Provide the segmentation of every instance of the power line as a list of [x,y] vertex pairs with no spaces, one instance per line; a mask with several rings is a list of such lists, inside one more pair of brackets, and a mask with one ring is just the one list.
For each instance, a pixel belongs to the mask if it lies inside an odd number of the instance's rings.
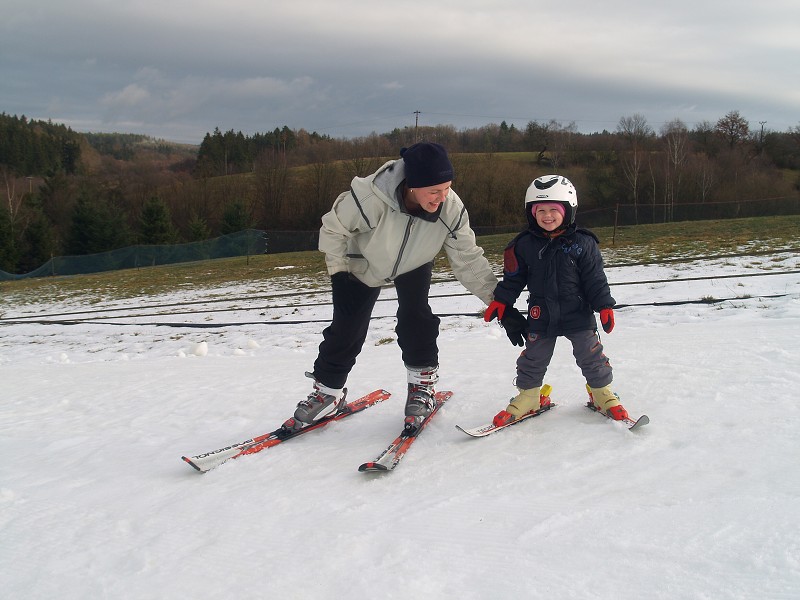
[[[122,320],[190,314],[277,310],[293,309],[331,305],[333,302],[311,302],[307,303],[248,307],[237,306],[228,308],[159,312],[140,314],[131,313],[119,315],[111,315],[107,313],[123,310],[136,311],[136,307],[94,311],[106,314],[74,319],[59,319],[43,318],[43,315],[16,317],[0,319],[0,325],[38,324],[43,325],[74,325],[84,323],[95,324],[144,326],[149,325],[195,328],[217,328],[222,327],[260,324],[267,325],[283,325],[313,323],[328,323],[331,319],[320,319],[289,321],[261,321],[238,323],[200,324],[196,323],[122,322],[113,322],[118,319]],[[610,282],[609,286],[649,285],[698,281],[800,274],[800,270],[750,273],[632,281],[622,282]],[[619,304],[615,308],[642,306],[670,306],[688,304],[708,304],[734,300],[744,300],[754,298],[763,298],[784,297],[792,294],[780,294],[770,296],[764,295],[719,299],[704,298],[696,300],[662,301],[634,304]],[[182,306],[223,301],[234,302],[251,299],[246,297],[240,298],[155,305],[140,307],[141,309]],[[431,294],[430,299],[470,296],[470,292],[454,292],[443,294]],[[59,317],[83,314],[91,311],[45,315],[45,317]],[[440,313],[436,316],[470,316],[478,313]],[[389,302],[396,301],[396,297],[378,298],[378,302]],[[374,316],[373,319],[394,317],[394,315]],[[324,292],[312,292],[305,295],[314,295]]]
[[[330,323],[330,319],[312,319],[285,321],[254,321],[219,323],[144,322],[136,323],[75,319],[77,320],[39,320],[25,321],[24,324],[55,325],[67,326],[87,324],[92,325],[135,326],[151,326],[181,328],[214,329],[229,327],[252,326],[297,325],[318,323],[325,324]],[[756,295],[739,297],[719,298],[704,298],[689,300],[667,301],[658,301],[642,303],[618,304],[613,308],[617,309],[652,306],[658,307],[703,304],[710,305],[734,301],[760,300],[786,297],[796,295],[789,293],[782,294]],[[481,314],[477,310],[472,312],[434,313],[438,318],[454,317],[471,317],[480,318]],[[396,318],[396,314],[372,316],[371,320],[391,318]],[[24,323],[11,321],[7,324],[19,324]]]

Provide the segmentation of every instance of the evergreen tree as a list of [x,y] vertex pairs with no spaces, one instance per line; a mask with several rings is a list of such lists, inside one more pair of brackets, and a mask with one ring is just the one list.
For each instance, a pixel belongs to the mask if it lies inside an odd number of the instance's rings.
[[68,139],[63,142],[61,158],[62,167],[67,174],[75,174],[77,171],[79,163],[81,151],[79,141],[72,139]]
[[100,253],[129,245],[130,239],[124,213],[116,207],[112,207],[108,201],[92,194],[88,190],[83,190],[73,210],[67,246],[68,253],[78,255]]
[[39,210],[33,213],[31,220],[24,232],[22,241],[23,249],[19,266],[19,271],[25,273],[35,270],[44,264],[56,254],[56,247],[52,225],[42,212]]
[[7,210],[0,206],[0,269],[10,273],[14,273],[17,261],[13,231],[10,218]]
[[217,126],[212,134],[206,134],[202,142],[198,153],[196,175],[199,177],[209,177],[225,175],[226,171],[225,167],[226,163],[225,141],[221,132]]
[[178,238],[177,232],[172,223],[170,212],[165,202],[160,197],[153,197],[148,200],[143,209],[140,219],[140,240],[141,244],[156,245],[172,244],[177,242]]
[[212,237],[211,231],[205,219],[193,213],[189,226],[189,241],[192,242],[204,241]]
[[72,173],[77,169],[80,159],[80,144],[81,136],[64,126],[41,121],[30,121],[25,117],[12,117],[2,113],[0,117],[0,164],[5,165],[20,176],[40,176],[61,170]]
[[242,231],[251,227],[251,222],[250,217],[242,201],[238,200],[227,205],[224,212],[220,230],[223,235]]

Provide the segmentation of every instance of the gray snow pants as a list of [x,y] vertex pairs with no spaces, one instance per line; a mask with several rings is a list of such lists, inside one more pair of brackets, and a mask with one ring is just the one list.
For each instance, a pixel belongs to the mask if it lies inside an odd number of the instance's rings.
[[[604,387],[612,382],[612,368],[608,359],[603,352],[603,348],[597,330],[585,330],[562,335],[572,342],[573,354],[577,364],[590,387],[597,388]],[[527,338],[525,348],[517,360],[517,373],[516,386],[521,389],[540,387],[543,383],[546,371],[554,352],[556,342],[559,336],[555,337],[543,337],[538,334],[530,333]]]

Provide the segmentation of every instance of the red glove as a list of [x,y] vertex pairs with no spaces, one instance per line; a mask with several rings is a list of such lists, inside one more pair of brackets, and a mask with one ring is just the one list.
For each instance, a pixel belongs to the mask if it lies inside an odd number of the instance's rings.
[[502,322],[502,319],[507,305],[503,303],[496,300],[493,300],[487,309],[484,314],[484,321],[488,323],[492,321],[495,317]]
[[603,329],[607,333],[611,333],[613,329],[615,324],[614,313],[612,308],[604,308],[600,310],[600,319]]

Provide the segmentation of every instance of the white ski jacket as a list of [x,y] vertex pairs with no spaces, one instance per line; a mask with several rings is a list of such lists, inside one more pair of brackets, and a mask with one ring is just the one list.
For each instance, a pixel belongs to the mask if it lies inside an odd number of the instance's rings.
[[451,189],[438,212],[416,216],[406,213],[398,197],[405,177],[403,159],[388,161],[371,176],[353,178],[350,190],[339,195],[330,211],[323,216],[319,239],[319,248],[325,255],[327,268],[330,275],[343,271],[350,272],[369,287],[379,287],[392,282],[394,278],[431,262],[443,247],[454,274],[462,285],[488,305],[493,300],[493,292],[498,282],[482,249],[476,243],[475,235],[470,227],[467,211],[458,195]]

